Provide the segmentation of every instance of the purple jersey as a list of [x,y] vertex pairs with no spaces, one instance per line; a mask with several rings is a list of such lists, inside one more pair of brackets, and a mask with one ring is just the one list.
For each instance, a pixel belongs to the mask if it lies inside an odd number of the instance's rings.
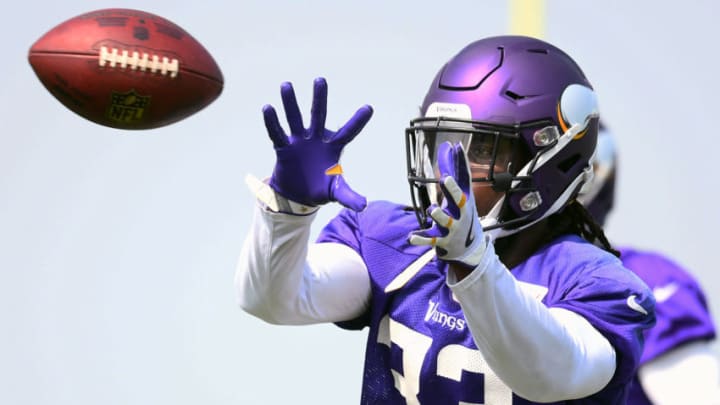
[[[637,274],[653,291],[656,301],[656,326],[645,332],[645,346],[640,364],[647,362],[680,345],[693,341],[714,339],[716,332],[705,297],[696,280],[682,268],[668,259],[655,253],[639,251],[629,248],[621,248],[621,259],[625,266]],[[636,377],[628,404],[637,405],[651,404]]]
[[[317,241],[346,244],[361,255],[368,269],[371,280],[372,296],[369,311],[359,319],[341,323],[342,327],[353,329],[369,326],[361,404],[474,404],[515,405],[532,403],[512,393],[488,367],[474,342],[460,307],[446,283],[447,265],[434,258],[424,262],[422,258],[429,248],[407,243],[408,232],[417,228],[416,216],[411,209],[385,202],[373,202],[361,213],[344,210],[324,228]],[[624,404],[642,352],[642,331],[652,325],[653,317],[639,313],[627,304],[631,298],[646,308],[653,308],[652,293],[635,275],[623,268],[617,258],[575,236],[566,236],[541,249],[523,263],[512,269],[512,274],[547,306],[564,308],[582,315],[609,340],[617,352],[617,370],[610,383],[599,392],[588,398],[561,402],[565,404]],[[412,277],[404,277],[410,268]]]

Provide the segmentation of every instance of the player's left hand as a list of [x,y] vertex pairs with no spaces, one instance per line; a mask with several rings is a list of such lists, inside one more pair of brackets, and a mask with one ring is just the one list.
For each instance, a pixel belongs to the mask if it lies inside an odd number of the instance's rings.
[[476,210],[476,206],[471,184],[471,176],[466,156],[462,145],[445,142],[438,147],[438,168],[440,172],[440,188],[444,197],[440,206],[433,204],[428,208],[428,212],[433,221],[432,228],[411,232],[409,242],[414,245],[430,245],[435,247],[438,258],[453,263],[461,264],[467,268],[475,268],[480,262],[486,249],[486,243],[481,225]]

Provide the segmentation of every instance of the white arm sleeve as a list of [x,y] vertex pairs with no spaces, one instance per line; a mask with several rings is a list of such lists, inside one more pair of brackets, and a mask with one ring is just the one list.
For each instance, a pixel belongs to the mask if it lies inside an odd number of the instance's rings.
[[351,320],[362,314],[369,305],[370,293],[370,282],[366,267],[360,255],[345,245],[333,243],[312,244],[308,247],[311,224],[315,215],[299,216],[272,212],[256,205],[252,227],[243,245],[236,269],[235,282],[240,308],[270,323],[281,324],[305,324]]
[[699,341],[680,346],[646,363],[640,367],[638,374],[642,388],[653,404],[660,405],[694,404],[701,405],[720,405],[720,369],[717,357],[713,351],[710,342],[704,341]]
[[483,259],[476,269],[460,282],[456,282],[453,272],[448,272],[448,284],[458,298],[475,342],[488,364],[503,382],[519,395],[529,400],[539,402],[552,402],[589,396],[601,390],[611,379],[615,371],[615,352],[610,342],[584,318],[566,309],[548,308],[524,289],[495,255],[493,244],[488,241],[487,250]]

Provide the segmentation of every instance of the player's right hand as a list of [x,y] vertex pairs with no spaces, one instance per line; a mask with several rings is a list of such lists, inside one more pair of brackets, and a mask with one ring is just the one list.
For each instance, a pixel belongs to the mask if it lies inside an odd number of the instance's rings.
[[276,164],[269,183],[273,190],[286,199],[309,206],[317,206],[335,200],[344,206],[357,211],[363,210],[367,204],[366,198],[352,190],[344,180],[339,160],[343,148],[357,136],[372,116],[372,107],[368,105],[361,107],[348,122],[337,131],[331,131],[325,128],[327,105],[327,84],[325,78],[317,78],[314,82],[314,90],[310,126],[305,128],[291,82],[286,82],[281,85],[281,96],[290,133],[286,134],[279,122],[276,110],[270,104],[263,107],[265,125],[276,152]]
[[453,144],[446,142],[439,145],[437,162],[441,177],[439,185],[443,195],[442,205],[433,204],[428,208],[428,212],[433,221],[432,228],[411,232],[409,242],[414,245],[429,245],[435,248],[439,259],[452,263],[461,265],[466,269],[473,269],[477,267],[483,257],[486,246],[485,238],[477,212],[468,161],[462,143]]

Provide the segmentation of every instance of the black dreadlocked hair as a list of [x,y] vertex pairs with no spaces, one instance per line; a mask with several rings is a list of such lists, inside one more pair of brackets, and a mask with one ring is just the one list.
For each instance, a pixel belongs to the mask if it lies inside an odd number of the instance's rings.
[[620,257],[620,252],[613,248],[605,234],[601,225],[599,225],[585,207],[577,200],[573,199],[565,207],[562,211],[549,217],[549,228],[555,230],[548,236],[549,240],[553,240],[562,235],[570,233],[578,235],[618,257]]

